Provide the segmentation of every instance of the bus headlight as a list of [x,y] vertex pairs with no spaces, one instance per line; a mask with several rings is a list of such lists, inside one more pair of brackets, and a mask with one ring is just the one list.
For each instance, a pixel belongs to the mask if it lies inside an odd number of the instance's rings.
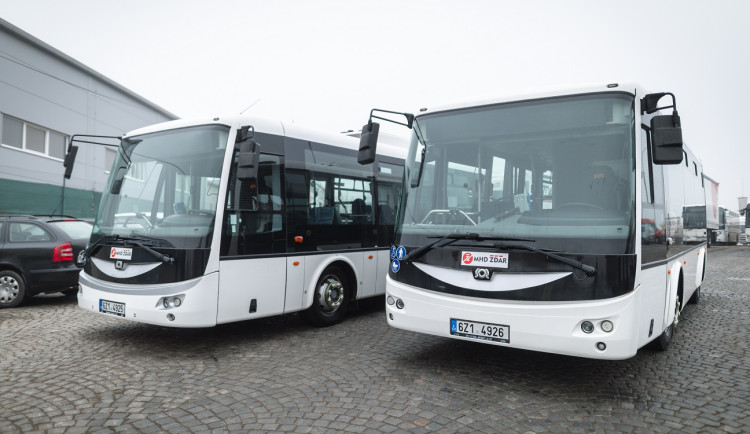
[[594,330],[594,324],[589,321],[583,321],[581,324],[581,328],[583,332],[589,334],[593,332]]
[[183,301],[184,295],[178,295],[176,296],[164,297],[160,299],[157,303],[157,308],[168,309],[176,308],[182,305]]
[[601,322],[600,326],[603,331],[608,333],[612,331],[614,326],[612,322],[608,320],[606,320]]

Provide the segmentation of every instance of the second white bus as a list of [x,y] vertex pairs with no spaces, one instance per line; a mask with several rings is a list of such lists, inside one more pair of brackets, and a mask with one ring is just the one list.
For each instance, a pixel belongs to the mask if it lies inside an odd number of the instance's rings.
[[[664,350],[670,342],[680,315],[689,300],[698,301],[706,262],[706,223],[688,219],[692,212],[706,216],[701,162],[683,145],[680,121],[672,94],[648,94],[634,84],[612,84],[421,109],[417,115],[404,114],[414,133],[406,163],[404,186],[386,289],[386,316],[390,326],[422,333],[515,348],[602,359],[625,359],[648,343]],[[362,130],[361,151],[373,152],[378,128],[371,118]],[[663,98],[673,104],[662,108],[656,104]]]

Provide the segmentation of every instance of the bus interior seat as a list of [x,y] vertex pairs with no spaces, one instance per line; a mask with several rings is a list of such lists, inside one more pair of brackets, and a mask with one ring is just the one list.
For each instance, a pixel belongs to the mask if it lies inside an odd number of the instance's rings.
[[371,215],[371,206],[367,205],[363,199],[359,198],[352,201],[351,209],[352,219],[355,224],[361,224],[370,223]]
[[590,199],[592,203],[604,209],[611,210],[616,209],[617,200],[617,196],[616,192],[618,183],[613,171],[611,167],[607,166],[592,166],[589,172],[590,176]]
[[317,207],[312,209],[312,211],[309,216],[309,224],[316,224],[329,225],[333,224],[334,212],[333,207]]
[[395,223],[395,218],[393,210],[390,205],[386,204],[379,204],[378,208],[380,219],[380,225],[386,225]]

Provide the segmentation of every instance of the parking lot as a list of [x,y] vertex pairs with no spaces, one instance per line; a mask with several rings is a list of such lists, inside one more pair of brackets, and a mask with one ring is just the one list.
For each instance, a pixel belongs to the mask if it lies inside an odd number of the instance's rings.
[[21,308],[0,310],[0,432],[228,431],[359,432],[750,432],[750,265],[750,247],[711,247],[702,303],[686,307],[670,350],[666,354],[643,349],[634,358],[623,361],[600,361],[529,352],[421,335],[389,328],[383,318],[382,297],[359,305],[359,312],[331,328],[312,328],[293,315],[221,326],[210,329],[172,329],[131,323],[78,310],[74,297],[52,295],[35,298]]

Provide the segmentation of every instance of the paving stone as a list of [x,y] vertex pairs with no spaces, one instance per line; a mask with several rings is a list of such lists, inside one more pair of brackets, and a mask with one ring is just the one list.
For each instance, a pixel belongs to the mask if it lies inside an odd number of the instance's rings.
[[53,295],[34,297],[24,307],[0,310],[0,393],[5,408],[0,416],[0,432],[268,432],[512,432],[750,432],[750,288],[750,246],[712,247],[700,304],[686,306],[670,349],[664,353],[643,349],[633,358],[622,361],[588,360],[433,337],[389,328],[384,319],[382,298],[360,302],[359,311],[337,326],[313,329],[294,314],[203,329],[174,329],[127,322],[82,311],[71,298]]

